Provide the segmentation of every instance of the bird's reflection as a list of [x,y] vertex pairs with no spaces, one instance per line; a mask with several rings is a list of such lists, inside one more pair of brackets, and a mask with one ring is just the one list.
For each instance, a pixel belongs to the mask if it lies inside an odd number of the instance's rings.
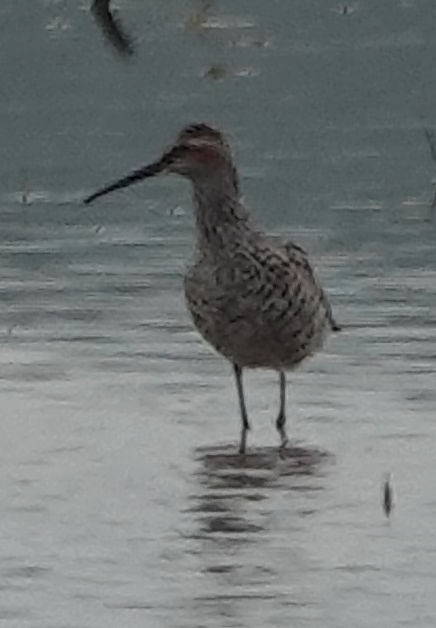
[[[276,447],[253,448],[245,455],[236,454],[234,445],[202,448],[196,450],[195,490],[191,496],[188,511],[190,518],[190,550],[197,558],[201,572],[204,576],[202,588],[192,601],[196,613],[234,618],[244,615],[247,603],[252,603],[253,599],[274,601],[278,594],[271,594],[271,584],[277,577],[279,566],[270,550],[278,533],[273,522],[288,515],[290,505],[291,515],[286,525],[289,531],[289,545],[286,549],[286,555],[291,554],[294,567],[302,560],[298,548],[293,550],[292,529],[301,523],[301,517],[307,516],[307,509],[301,509],[303,491],[311,492],[323,489],[324,468],[331,458],[328,453],[319,449],[300,446],[289,447],[281,453]],[[285,500],[287,513],[280,515],[282,493],[296,491],[294,500]],[[303,605],[305,600],[288,599],[287,593],[281,603]],[[292,520],[293,511],[298,517],[298,523]]]
[[261,532],[265,529],[265,518],[260,515],[268,512],[268,506],[256,508],[255,503],[263,502],[271,497],[273,491],[282,488],[305,490],[309,491],[319,487],[320,470],[323,462],[330,458],[328,453],[319,449],[295,446],[280,450],[275,447],[266,447],[254,449],[244,455],[236,454],[234,446],[218,446],[196,449],[196,456],[198,467],[196,473],[196,482],[199,489],[191,498],[190,512],[196,513],[195,521],[197,525],[193,536],[205,538],[209,535],[222,538],[225,542],[247,543],[252,540],[253,534]]

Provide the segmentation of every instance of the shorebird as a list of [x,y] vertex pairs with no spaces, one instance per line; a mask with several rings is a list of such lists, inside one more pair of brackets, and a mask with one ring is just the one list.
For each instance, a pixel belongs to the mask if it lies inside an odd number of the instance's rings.
[[229,144],[221,132],[205,124],[194,124],[183,129],[172,146],[157,160],[100,189],[83,200],[88,203],[108,193],[162,173],[176,173],[190,180],[193,188],[196,230],[194,259],[185,276],[184,286],[187,305],[195,325],[204,339],[233,365],[241,417],[240,453],[245,453],[247,432],[250,427],[245,403],[242,374],[244,368],[263,368],[275,370],[279,376],[280,402],[278,415],[275,423],[281,439],[281,449],[287,445],[286,422],[286,373],[321,348],[329,331],[338,331],[339,327],[334,320],[329,302],[311,266],[304,250],[295,244],[267,235],[256,226],[241,198],[239,180]]
[[91,10],[106,37],[118,52],[123,55],[131,56],[134,51],[132,40],[124,31],[120,22],[115,15],[110,9],[110,0],[93,0],[91,7]]

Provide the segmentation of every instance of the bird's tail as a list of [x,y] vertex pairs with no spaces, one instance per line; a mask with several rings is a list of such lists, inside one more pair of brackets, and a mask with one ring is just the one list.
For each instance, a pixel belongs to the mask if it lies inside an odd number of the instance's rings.
[[338,324],[335,320],[333,316],[332,309],[330,304],[326,299],[327,309],[327,316],[330,326],[330,327],[333,332],[337,332],[341,331],[342,327],[342,326]]
[[330,317],[329,322],[330,322],[331,330],[334,332],[338,332],[342,330],[342,326],[337,323],[333,318],[334,317]]

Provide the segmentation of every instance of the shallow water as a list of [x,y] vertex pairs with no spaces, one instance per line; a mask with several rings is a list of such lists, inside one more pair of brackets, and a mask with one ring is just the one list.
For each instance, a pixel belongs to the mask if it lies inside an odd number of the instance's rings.
[[[166,627],[321,626],[325,627],[434,626],[436,619],[435,447],[436,297],[435,225],[430,210],[434,170],[423,127],[436,128],[434,63],[436,6],[432,0],[360,1],[344,16],[334,2],[216,2],[203,14],[200,3],[119,1],[119,16],[137,41],[135,57],[126,61],[110,49],[88,11],[75,2],[3,0],[0,64],[3,94],[1,101],[0,274],[1,399],[0,478],[0,618],[10,626],[39,628]],[[290,450],[280,457],[273,423],[278,403],[277,377],[270,373],[247,373],[246,390],[252,426],[247,457],[237,457],[238,413],[230,367],[199,340],[185,311],[181,284],[193,237],[189,190],[183,180],[161,179],[112,195],[85,209],[79,201],[88,192],[158,154],[184,124],[197,120],[209,121],[228,131],[241,169],[245,198],[264,227],[293,239],[310,251],[344,330],[330,339],[326,349],[289,378]],[[380,492],[384,473],[392,471],[397,503],[390,521],[383,515]]]

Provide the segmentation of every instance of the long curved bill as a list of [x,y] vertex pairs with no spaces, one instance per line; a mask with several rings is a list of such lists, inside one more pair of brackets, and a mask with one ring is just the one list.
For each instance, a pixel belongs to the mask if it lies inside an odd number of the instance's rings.
[[148,165],[140,167],[124,177],[98,190],[84,199],[84,204],[88,204],[100,197],[119,189],[127,187],[146,178],[155,176],[156,175],[163,171],[168,164],[168,160],[163,157],[159,160]]

